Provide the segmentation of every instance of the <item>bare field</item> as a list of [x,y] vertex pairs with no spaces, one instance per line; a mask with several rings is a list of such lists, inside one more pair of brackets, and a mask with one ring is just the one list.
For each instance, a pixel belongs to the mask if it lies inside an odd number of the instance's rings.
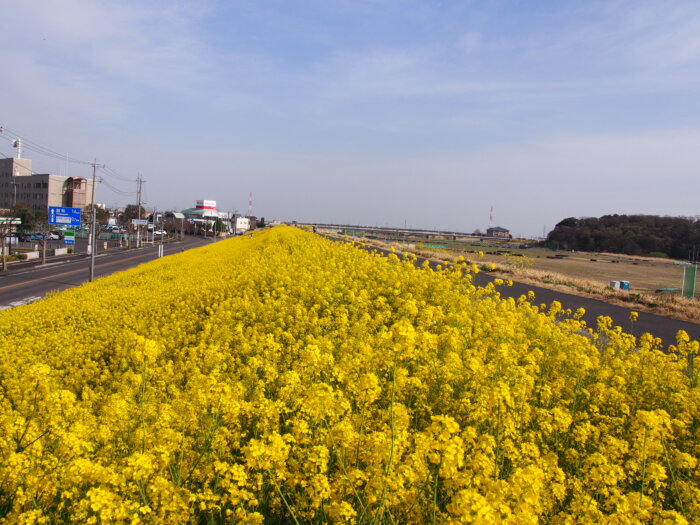
[[[595,282],[606,286],[613,280],[624,280],[630,282],[632,291],[652,292],[664,288],[680,288],[682,284],[683,272],[682,266],[673,264],[673,261],[641,259],[617,256],[595,254],[575,253],[560,258],[552,255],[540,255],[535,253],[535,249],[530,249],[525,256],[532,261],[531,269],[546,272],[553,272],[573,278]],[[497,263],[503,263],[503,256],[485,255],[484,260]]]
[[[554,251],[539,247],[519,248],[495,242],[481,244],[475,239],[461,242],[437,239],[430,242],[412,241],[418,248],[447,255],[462,255],[474,261],[474,252],[484,251],[483,262],[499,264],[510,264],[544,272],[551,272],[577,280],[583,280],[606,286],[613,280],[624,280],[630,282],[632,290],[654,293],[657,289],[680,288],[682,284],[683,268],[672,260],[604,253]],[[518,265],[518,259],[522,255],[522,260]]]

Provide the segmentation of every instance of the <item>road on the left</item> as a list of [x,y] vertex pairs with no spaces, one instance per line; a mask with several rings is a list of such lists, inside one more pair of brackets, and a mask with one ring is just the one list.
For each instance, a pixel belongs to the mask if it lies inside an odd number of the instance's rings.
[[[58,291],[78,286],[89,280],[90,257],[81,254],[50,261],[43,265],[12,267],[6,272],[0,272],[0,310],[26,304],[42,298],[50,291]],[[95,256],[95,278],[100,277],[124,270],[158,258],[158,246],[150,245],[142,248],[116,250],[100,253]],[[165,256],[212,242],[212,240],[193,236],[185,236],[184,240],[165,244],[164,251]]]

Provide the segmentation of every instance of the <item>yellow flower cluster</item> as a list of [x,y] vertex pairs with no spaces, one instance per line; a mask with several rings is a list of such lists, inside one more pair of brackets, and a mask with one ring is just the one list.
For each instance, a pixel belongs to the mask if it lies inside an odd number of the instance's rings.
[[471,268],[461,261],[438,271],[415,267],[412,256],[380,256],[345,243],[334,243],[293,228],[278,227],[262,234],[217,243],[166,258],[0,314],[0,521],[7,523],[210,523],[317,522],[350,523],[579,523],[700,522],[700,403],[696,343],[680,332],[670,353],[663,353],[659,340],[647,334],[637,339],[602,317],[595,329],[586,327],[579,312],[564,312],[559,304],[534,306],[534,296],[502,300],[494,284],[480,289],[471,284]]

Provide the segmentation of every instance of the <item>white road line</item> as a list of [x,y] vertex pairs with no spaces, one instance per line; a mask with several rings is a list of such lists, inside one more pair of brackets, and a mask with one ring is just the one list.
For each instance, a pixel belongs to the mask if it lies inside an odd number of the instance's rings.
[[41,299],[43,297],[37,296],[32,296],[16,301],[14,301],[6,305],[0,306],[0,310],[3,310],[23,305],[28,304]]
[[56,262],[48,263],[41,265],[41,268],[45,268],[58,265],[65,264],[69,261],[60,261]]

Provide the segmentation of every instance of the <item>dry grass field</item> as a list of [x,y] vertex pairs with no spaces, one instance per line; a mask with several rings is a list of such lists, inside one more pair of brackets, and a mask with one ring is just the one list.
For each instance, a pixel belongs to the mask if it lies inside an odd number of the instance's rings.
[[[477,239],[459,242],[437,239],[427,243],[416,240],[406,243],[415,245],[417,249],[440,256],[460,255],[473,259],[476,252],[483,252],[484,256],[480,260],[484,262],[510,266],[518,266],[547,273],[560,274],[572,279],[593,282],[606,287],[613,280],[622,280],[629,281],[633,291],[644,292],[654,292],[660,289],[682,287],[683,268],[672,260],[647,257],[641,257],[604,253],[554,251],[540,247],[523,248],[496,242],[482,243]],[[518,258],[524,259],[518,264]]]
[[[609,254],[595,254],[580,252],[567,254],[546,250],[549,254],[542,254],[545,250],[537,249],[520,250],[532,263],[530,269],[561,274],[576,279],[595,282],[605,286],[614,280],[623,280],[631,282],[631,290],[642,292],[654,292],[659,289],[670,288],[681,288],[684,268],[670,260],[633,257]],[[484,260],[497,263],[503,263],[504,256],[485,255]],[[561,255],[549,255],[553,253]]]

